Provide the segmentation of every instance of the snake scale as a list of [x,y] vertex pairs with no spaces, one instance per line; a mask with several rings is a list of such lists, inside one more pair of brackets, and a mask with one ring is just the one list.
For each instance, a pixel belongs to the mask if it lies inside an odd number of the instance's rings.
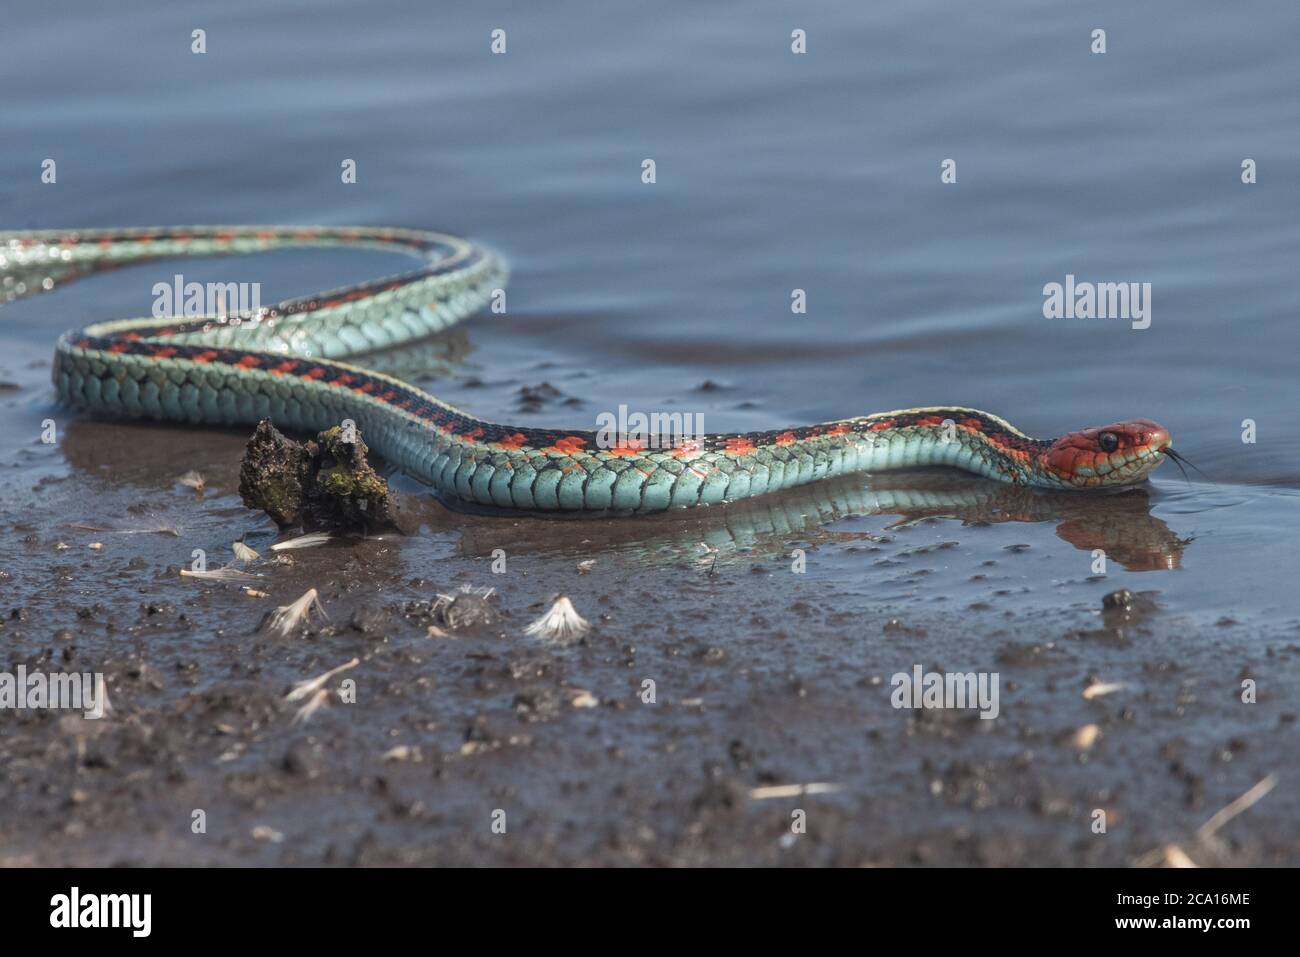
[[1136,484],[1170,454],[1169,432],[1150,420],[1138,419],[1067,433],[1054,440],[1032,439],[999,417],[972,408],[941,406],[900,410],[766,432],[675,437],[529,428],[491,423],[458,410],[408,383],[339,359],[403,345],[441,331],[482,308],[508,278],[503,259],[478,244],[447,235],[411,229],[355,227],[195,226],[187,227],[0,232],[0,300],[38,293],[83,274],[174,257],[246,254],[297,247],[361,247],[402,252],[422,261],[414,271],[276,304],[248,316],[166,317],[100,322],[59,338],[52,377],[61,401],[98,414],[199,424],[250,424],[269,417],[278,428],[315,432],[352,419],[375,452],[448,498],[499,508],[639,513],[728,502],[853,472],[947,466],[1021,486],[1087,489]]

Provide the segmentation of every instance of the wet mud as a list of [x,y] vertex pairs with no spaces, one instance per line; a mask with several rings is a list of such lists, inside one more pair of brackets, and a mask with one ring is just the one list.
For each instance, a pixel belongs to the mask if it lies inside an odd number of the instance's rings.
[[[1281,786],[1207,840],[1195,832],[1212,814],[1270,774],[1290,774],[1296,755],[1300,637],[1226,616],[1185,616],[1163,586],[1198,545],[1153,513],[1153,489],[1108,496],[1038,495],[944,473],[844,481],[690,515],[578,520],[453,512],[401,477],[393,477],[405,535],[388,535],[273,553],[279,530],[237,497],[244,433],[69,419],[57,445],[21,444],[3,472],[0,635],[8,671],[102,671],[112,711],[99,721],[61,710],[6,711],[0,719],[0,864],[512,864],[1125,865],[1158,862],[1173,844],[1201,863],[1295,864],[1300,858],[1295,790]],[[998,672],[1000,713],[894,708],[891,677],[919,665],[926,671]],[[567,643],[524,633],[563,593],[592,628]],[[237,538],[262,556],[238,567],[252,579],[213,581],[180,576],[202,549],[209,569],[232,563]],[[258,626],[312,588],[324,608],[281,636]],[[285,697],[298,684],[342,667],[308,699]],[[1108,574],[1093,574],[1094,549],[1111,557]],[[1242,680],[1256,680],[1258,701],[1242,704]],[[201,473],[202,493],[179,477]]]

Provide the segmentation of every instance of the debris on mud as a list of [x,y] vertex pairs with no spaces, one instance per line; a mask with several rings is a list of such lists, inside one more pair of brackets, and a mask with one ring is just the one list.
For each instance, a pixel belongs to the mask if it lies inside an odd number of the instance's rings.
[[178,484],[193,489],[198,497],[202,497],[206,488],[206,481],[203,475],[196,471],[191,470],[180,476],[177,480]]
[[435,624],[456,631],[460,631],[485,627],[495,624],[499,617],[496,610],[490,602],[494,589],[476,589],[464,587],[452,595],[439,595],[431,610]]
[[264,616],[257,630],[268,632],[278,637],[286,637],[298,629],[300,625],[310,621],[314,613],[323,618],[328,618],[320,601],[317,589],[311,588],[296,600],[288,605],[278,607],[273,611],[268,611]]
[[267,418],[259,422],[246,448],[240,471],[240,496],[248,507],[264,510],[282,529],[300,528],[306,531],[329,530],[346,533],[367,533],[397,530],[388,484],[368,465],[366,444],[356,426],[334,427],[318,434],[316,439],[300,443],[283,436]]
[[568,396],[550,383],[545,381],[539,384],[531,386],[527,385],[521,386],[516,393],[517,398],[516,407],[518,411],[525,413],[538,413],[548,406],[557,403],[570,407],[582,406],[582,401],[576,397]]
[[546,641],[560,643],[567,643],[581,638],[590,628],[589,622],[580,615],[566,596],[558,594],[553,604],[542,616],[530,624],[525,630],[525,634],[539,637]]
[[1134,602],[1134,595],[1127,589],[1121,589],[1104,595],[1102,604],[1104,609],[1126,609],[1132,606]]

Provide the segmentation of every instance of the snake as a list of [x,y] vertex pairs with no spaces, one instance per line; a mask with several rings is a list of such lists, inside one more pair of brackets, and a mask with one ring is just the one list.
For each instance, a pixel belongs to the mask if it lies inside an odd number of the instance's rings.
[[994,414],[959,406],[933,406],[878,412],[812,425],[734,434],[703,434],[661,417],[658,428],[566,430],[493,423],[462,411],[409,383],[343,360],[425,339],[480,311],[501,295],[509,274],[504,258],[480,243],[430,231],[394,227],[192,226],[0,232],[0,302],[40,293],[89,273],[178,257],[242,255],[294,248],[363,248],[402,253],[420,261],[412,270],[231,315],[166,315],[98,322],[59,337],[52,367],[53,385],[62,404],[97,415],[213,426],[247,425],[267,419],[281,429],[310,433],[353,422],[371,450],[448,501],[496,509],[637,514],[728,503],[841,475],[946,466],[1004,483],[1034,488],[1093,490],[1138,484],[1172,452],[1168,429],[1142,418],[1068,432],[1054,439],[1034,439]]

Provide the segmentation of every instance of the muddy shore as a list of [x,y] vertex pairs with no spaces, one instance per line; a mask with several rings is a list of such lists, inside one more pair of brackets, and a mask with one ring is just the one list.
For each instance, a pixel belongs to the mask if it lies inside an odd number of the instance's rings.
[[[0,725],[0,865],[383,864],[1132,865],[1175,843],[1200,863],[1297,864],[1299,799],[1281,786],[1203,844],[1193,834],[1217,810],[1296,758],[1300,639],[1225,619],[1191,624],[1162,598],[1159,575],[1090,577],[1080,546],[1070,546],[1063,524],[833,514],[834,489],[786,504],[784,515],[804,515],[803,527],[753,515],[573,522],[453,513],[399,477],[399,503],[413,534],[290,552],[292,564],[255,563],[251,597],[243,584],[182,579],[194,548],[228,562],[230,543],[240,537],[265,556],[276,537],[274,525],[239,505],[237,490],[242,433],[69,420],[60,446],[27,445],[3,473],[3,638],[7,668],[104,672],[112,710],[97,722],[67,712],[9,711]],[[890,676],[919,664],[929,670],[996,670],[1002,679],[997,720],[981,720],[974,711],[902,711],[891,706]],[[562,592],[594,626],[583,639],[561,646],[525,636],[524,629]],[[430,631],[438,595],[487,588],[496,620],[468,629]],[[257,630],[266,612],[316,588],[327,614],[282,639]],[[329,682],[330,700],[304,722],[284,695],[295,684],[354,660],[360,662]],[[1080,553],[1080,575],[1044,595],[1044,552]],[[1119,577],[1145,584],[1125,608],[1102,610]],[[201,496],[176,479],[194,469],[206,478]],[[795,796],[774,787],[816,783],[834,786]],[[1239,701],[1242,678],[1255,677],[1258,701]],[[1083,690],[1100,682],[1124,687],[1089,699]],[[794,574],[789,553],[801,547],[809,570]],[[355,704],[332,692],[355,679]],[[1107,831],[1094,834],[1095,811],[1105,810]],[[506,555],[503,573],[493,573],[494,548]]]

